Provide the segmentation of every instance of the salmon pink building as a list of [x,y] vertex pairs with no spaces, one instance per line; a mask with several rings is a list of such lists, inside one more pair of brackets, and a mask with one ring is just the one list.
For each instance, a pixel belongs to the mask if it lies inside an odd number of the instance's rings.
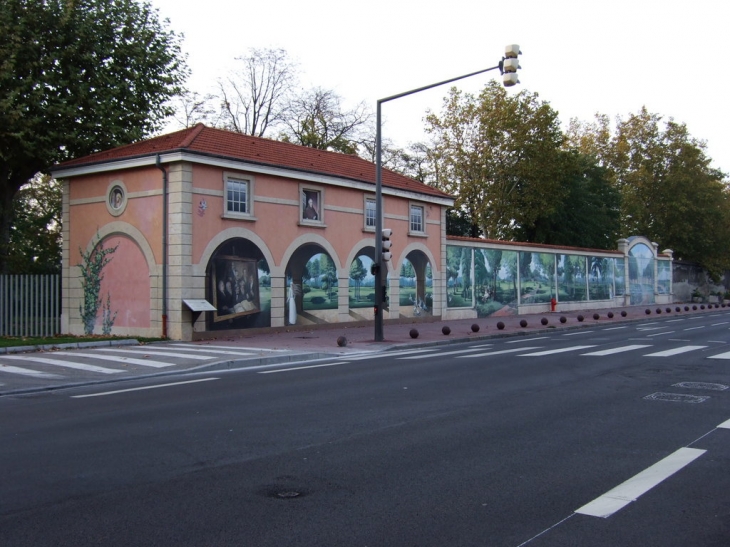
[[[114,251],[106,256],[112,260],[103,268],[96,333],[105,328],[115,334],[190,340],[220,335],[220,331],[373,320],[374,279],[370,271],[375,249],[375,165],[357,157],[214,129],[200,124],[194,127],[56,165],[53,175],[63,181],[63,231],[62,332],[80,335],[84,330],[81,312],[84,296],[80,267],[82,255],[98,245]],[[441,267],[446,245],[445,214],[454,201],[448,194],[385,169],[383,173],[384,227],[393,229],[393,258],[388,267],[389,307],[384,318],[441,315],[445,305],[445,282]]]

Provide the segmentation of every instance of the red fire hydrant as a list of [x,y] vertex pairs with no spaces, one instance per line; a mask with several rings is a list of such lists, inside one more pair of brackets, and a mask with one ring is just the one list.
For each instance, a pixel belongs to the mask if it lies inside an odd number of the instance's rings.
[[555,312],[556,310],[557,300],[553,297],[550,302],[551,306],[551,312]]

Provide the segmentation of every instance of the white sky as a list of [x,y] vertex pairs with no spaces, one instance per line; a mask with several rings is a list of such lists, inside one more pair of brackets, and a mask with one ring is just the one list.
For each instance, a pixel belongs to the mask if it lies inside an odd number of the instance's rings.
[[[234,66],[233,58],[246,53],[248,47],[281,47],[301,66],[303,87],[319,86],[337,91],[350,105],[364,100],[374,107],[378,99],[498,64],[506,44],[518,43],[523,51],[520,87],[536,93],[558,111],[564,125],[573,117],[590,121],[596,112],[625,117],[645,105],[649,111],[686,124],[692,136],[706,141],[713,165],[730,174],[730,99],[730,3],[726,0],[557,0],[525,0],[507,3],[487,0],[369,0],[354,2],[339,0],[271,0],[255,2],[243,0],[150,0],[175,31],[185,33],[184,47],[192,73],[188,87],[203,94],[212,90],[216,80]],[[447,86],[383,104],[383,136],[402,146],[423,139],[423,118],[427,109],[439,111]],[[498,70],[456,83],[462,89],[477,93],[488,79],[499,77]]]

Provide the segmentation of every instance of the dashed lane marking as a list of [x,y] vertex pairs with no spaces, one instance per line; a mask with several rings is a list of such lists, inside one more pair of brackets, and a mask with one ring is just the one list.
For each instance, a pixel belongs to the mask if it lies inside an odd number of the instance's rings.
[[[427,357],[439,357],[474,352],[480,350],[477,348],[470,349],[454,351],[442,352],[431,354]],[[420,359],[425,356],[419,355],[413,355],[415,356],[398,357],[399,360],[405,360]]]
[[574,351],[578,351],[590,348],[595,347],[595,345],[585,345],[583,346],[575,346],[542,351],[538,352],[519,355],[521,357],[532,357],[549,355]]
[[[154,351],[155,356],[186,358],[196,360],[210,360],[216,357],[210,356],[193,355],[189,354],[163,351]],[[132,349],[99,348],[98,351],[133,354],[138,355],[146,355],[153,353],[146,350]]]
[[644,355],[644,356],[649,357],[666,357],[685,353],[702,349],[706,348],[708,346],[695,346],[692,345],[688,346],[684,346],[677,348]]
[[521,352],[522,351],[527,351],[540,348],[538,347],[523,347],[519,348],[515,348],[504,350],[500,350],[475,354],[466,355],[462,355],[455,357],[460,359],[467,358],[472,358],[489,356],[505,354]]
[[[250,356],[257,355],[254,353],[247,352],[241,351],[227,351],[219,349],[206,349],[211,346],[200,347],[190,346],[184,346],[192,352],[203,353],[222,354],[227,355],[246,356]],[[161,346],[156,347],[150,346],[149,349],[153,352],[157,353],[165,350],[165,347]]]
[[644,348],[651,347],[651,345],[629,345],[615,348],[580,354],[586,356],[603,356],[615,354]]
[[96,359],[115,362],[123,364],[132,364],[149,367],[158,368],[173,366],[175,364],[166,362],[138,359],[132,358],[103,355],[96,353],[63,352],[55,352],[55,355],[67,355],[75,357],[87,357],[92,359]]
[[62,378],[62,376],[50,373],[46,373],[34,370],[18,367],[7,365],[0,365],[0,372],[15,374],[40,378],[55,379]]
[[122,370],[113,369],[91,365],[41,357],[31,356],[5,356],[4,359],[11,359],[34,362],[73,369],[108,374],[112,374],[125,372]]

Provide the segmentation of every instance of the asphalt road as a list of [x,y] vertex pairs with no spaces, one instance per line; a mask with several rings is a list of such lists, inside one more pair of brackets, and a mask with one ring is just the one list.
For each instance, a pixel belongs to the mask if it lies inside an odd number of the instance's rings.
[[730,545],[730,321],[730,313],[720,312],[701,316],[652,319],[642,323],[499,339],[481,342],[245,370],[182,375],[0,398],[0,546],[50,545],[437,546],[724,546]]

